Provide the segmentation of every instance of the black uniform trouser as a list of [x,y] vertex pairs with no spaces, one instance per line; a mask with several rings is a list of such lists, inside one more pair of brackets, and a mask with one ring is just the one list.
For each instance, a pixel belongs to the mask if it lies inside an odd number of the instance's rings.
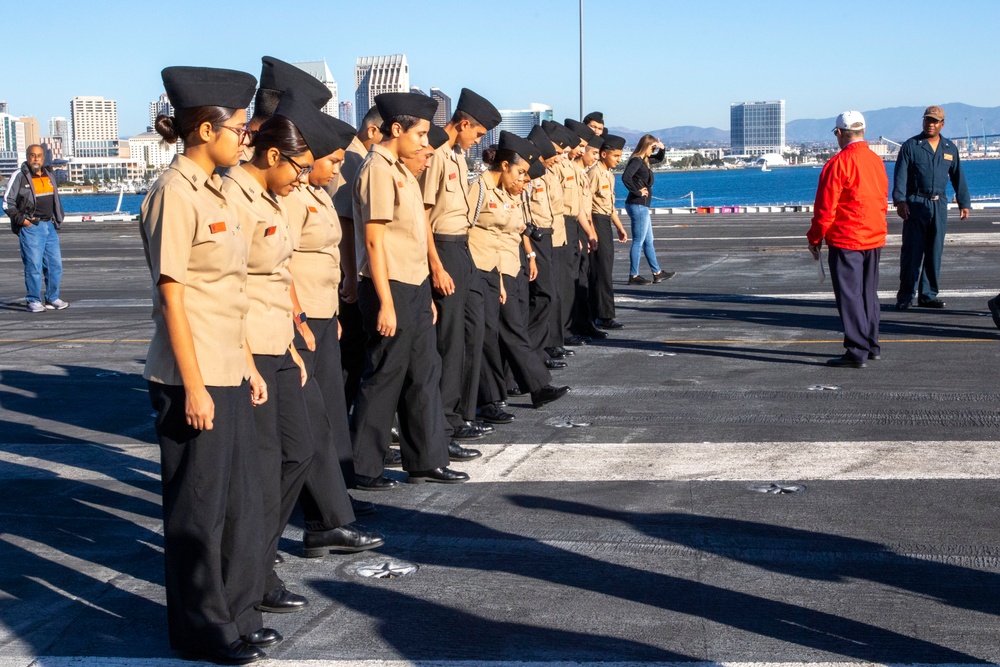
[[261,613],[253,608],[260,600],[264,577],[264,533],[262,524],[258,469],[255,459],[256,437],[248,381],[236,387],[206,387],[216,407],[212,430],[197,431],[186,424],[184,387],[148,382],[151,405],[157,413],[155,424],[161,459],[166,602],[170,645],[174,650],[204,654],[229,645],[233,641],[262,627]]
[[574,323],[574,317],[581,262],[581,253],[579,245],[582,230],[575,216],[564,216],[567,236],[567,253],[564,259],[561,297],[560,304],[560,317],[564,339],[569,336]]
[[[549,358],[547,353],[540,349],[535,348],[529,329],[529,319],[530,315],[529,302],[530,271],[524,247],[520,244],[519,251],[521,262],[521,268],[513,280],[514,294],[508,291],[507,296],[508,300],[514,299],[520,311],[520,317],[527,335],[527,341],[531,347],[531,351],[535,353],[543,363]],[[504,365],[506,386],[511,387],[517,384],[509,359],[504,357]]]
[[466,356],[464,361],[465,375],[463,379],[463,390],[461,406],[461,412],[466,421],[474,421],[479,400],[480,375],[483,362],[483,354],[485,331],[484,317],[486,285],[479,270],[473,264],[469,291],[467,296],[465,314],[465,350]]
[[336,318],[309,320],[309,326],[315,338],[315,351],[309,351],[302,336],[296,331],[295,345],[305,364],[308,378],[303,390],[315,445],[313,455],[299,499],[307,530],[314,531],[328,530],[352,523],[355,519],[347,489],[354,487],[353,454],[344,399]]
[[844,328],[844,344],[846,355],[856,362],[867,362],[869,354],[877,355],[881,352],[878,337],[880,317],[880,304],[877,296],[881,248],[861,251],[849,250],[829,246],[829,265],[837,306]]
[[426,278],[419,286],[389,280],[397,323],[396,334],[391,337],[381,336],[376,329],[380,303],[373,281],[363,277],[359,285],[359,302],[368,339],[366,365],[352,419],[351,430],[356,473],[374,478],[382,474],[385,455],[389,447],[394,413],[398,413],[400,429],[400,449],[404,470],[421,471],[447,466],[449,462],[440,387],[441,360],[437,351],[436,334],[432,320],[430,283]]
[[342,335],[340,340],[341,360],[343,373],[344,395],[347,410],[349,415],[356,399],[364,369],[366,356],[366,342],[367,336],[364,330],[360,307],[358,303],[348,303],[340,300],[338,318],[342,328]]
[[943,196],[937,200],[933,201],[920,197],[911,197],[907,199],[909,214],[903,225],[900,265],[900,284],[897,296],[897,302],[907,303],[911,301],[916,290],[920,301],[937,299],[939,288],[938,282],[946,230],[947,214],[947,201]]
[[263,501],[262,522],[264,526],[266,545],[265,559],[266,573],[262,595],[282,585],[282,581],[274,571],[273,565],[279,540],[291,515],[304,483],[316,447],[310,423],[299,367],[295,364],[289,352],[279,355],[253,354],[254,362],[268,389],[268,400],[254,409],[253,414],[257,429],[258,461],[261,478],[260,488]]
[[582,226],[577,223],[578,229],[578,237],[582,248],[579,252],[578,272],[575,283],[575,296],[571,318],[571,327],[579,333],[585,333],[594,327],[590,304],[590,269],[591,257],[589,247],[589,238]]
[[466,349],[466,329],[468,322],[466,314],[469,292],[475,269],[468,247],[468,239],[466,235],[447,236],[435,235],[435,244],[440,260],[454,283],[455,289],[451,295],[445,296],[432,292],[438,313],[436,326],[437,336],[437,349],[442,361],[441,380],[440,388],[446,423],[446,434],[450,437],[454,430],[461,427],[466,419],[463,407],[465,393],[469,383],[467,362],[471,356]]
[[611,216],[594,213],[593,222],[598,239],[598,248],[590,253],[590,270],[589,274],[590,290],[590,301],[593,315],[600,319],[614,319],[615,315],[614,296],[612,278],[614,258],[614,234]]
[[562,338],[554,342],[551,330],[553,321],[552,308],[558,309],[558,294],[556,288],[557,275],[553,260],[552,233],[543,233],[541,240],[532,240],[532,248],[536,255],[537,278],[529,284],[529,305],[528,332],[534,349],[541,351],[546,347],[557,347],[562,345]]
[[553,247],[554,286],[557,296],[552,309],[552,318],[550,326],[550,341],[549,346],[558,347],[562,346],[568,335],[565,325],[566,319],[567,304],[571,305],[572,301],[567,296],[567,282],[569,282],[570,293],[574,289],[572,280],[569,276],[569,265],[573,262],[572,249],[569,244]]
[[509,363],[515,380],[522,391],[536,392],[549,383],[551,378],[541,358],[531,347],[522,313],[521,306],[518,302],[516,279],[510,276],[503,276],[504,288],[507,294],[506,302],[500,305],[500,274],[496,270],[483,273],[487,286],[485,317],[486,332],[483,350],[484,359],[480,387],[480,400],[484,404],[506,399],[505,361]]

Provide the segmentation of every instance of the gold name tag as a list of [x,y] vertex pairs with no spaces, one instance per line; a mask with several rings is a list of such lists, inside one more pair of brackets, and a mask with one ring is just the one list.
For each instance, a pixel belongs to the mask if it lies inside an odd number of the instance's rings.
[[951,161],[953,160],[953,156],[954,155],[945,153],[943,156],[943,159],[947,161]]

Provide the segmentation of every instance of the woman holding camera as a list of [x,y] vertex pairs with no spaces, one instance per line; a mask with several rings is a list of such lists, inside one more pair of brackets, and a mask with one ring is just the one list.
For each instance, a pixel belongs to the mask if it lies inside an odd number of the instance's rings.
[[521,269],[519,250],[522,232],[525,228],[523,217],[517,209],[520,204],[518,199],[531,163],[538,158],[538,149],[531,142],[503,130],[498,146],[484,149],[483,160],[490,168],[470,188],[468,199],[474,222],[469,234],[469,246],[475,263],[486,283],[484,359],[480,385],[481,417],[492,420],[491,410],[495,410],[499,421],[510,421],[513,417],[502,412],[496,404],[506,398],[504,359],[508,362],[520,388],[531,394],[533,407],[540,407],[561,397],[569,391],[568,387],[554,387],[549,384],[550,375],[542,359],[533,349],[521,309],[517,302],[516,276]]
[[672,277],[675,273],[661,270],[656,257],[650,215],[651,193],[654,181],[651,165],[662,162],[665,156],[665,148],[662,142],[647,133],[640,138],[622,176],[622,181],[629,193],[626,202],[626,210],[631,221],[632,241],[630,253],[629,285],[645,285],[651,282],[639,274],[639,263],[640,255],[644,254],[652,272],[652,283],[657,284]]

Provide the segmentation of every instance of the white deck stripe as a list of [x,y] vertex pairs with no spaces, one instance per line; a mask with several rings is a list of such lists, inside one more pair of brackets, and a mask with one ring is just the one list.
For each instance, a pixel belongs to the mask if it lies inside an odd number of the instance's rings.
[[483,445],[469,444],[483,451],[483,457],[466,464],[454,464],[468,473],[474,483],[497,482],[565,482],[650,480],[657,481],[739,481],[968,479],[1000,479],[1000,442],[929,441],[925,442],[885,441],[879,442],[780,442],[605,444]]

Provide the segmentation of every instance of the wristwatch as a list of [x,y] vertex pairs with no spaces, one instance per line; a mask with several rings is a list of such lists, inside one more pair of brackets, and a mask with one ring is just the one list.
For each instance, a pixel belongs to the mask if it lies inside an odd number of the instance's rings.
[[536,252],[529,252],[531,253],[527,253],[526,257],[530,259],[532,259],[536,257]]
[[307,322],[307,316],[305,312],[304,311],[296,315],[295,319],[299,324],[303,324]]

